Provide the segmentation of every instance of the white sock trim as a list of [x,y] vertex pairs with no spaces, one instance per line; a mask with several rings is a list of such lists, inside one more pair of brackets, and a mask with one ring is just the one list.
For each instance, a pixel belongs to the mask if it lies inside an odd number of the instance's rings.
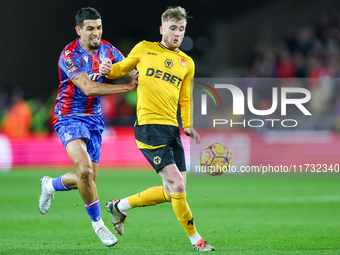
[[125,214],[127,211],[131,209],[131,207],[128,201],[128,198],[123,198],[125,199],[121,199],[117,206],[121,213]]
[[199,235],[197,231],[195,234],[188,236],[190,240],[192,245],[194,245],[201,239],[202,239],[200,235]]

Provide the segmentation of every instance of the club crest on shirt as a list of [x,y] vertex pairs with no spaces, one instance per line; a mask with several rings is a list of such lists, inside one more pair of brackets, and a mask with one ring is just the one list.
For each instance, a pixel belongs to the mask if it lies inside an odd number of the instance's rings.
[[174,65],[173,64],[172,60],[168,59],[166,59],[164,63],[166,67],[170,68]]
[[106,58],[104,53],[100,53],[99,55],[100,61],[104,61],[105,57]]

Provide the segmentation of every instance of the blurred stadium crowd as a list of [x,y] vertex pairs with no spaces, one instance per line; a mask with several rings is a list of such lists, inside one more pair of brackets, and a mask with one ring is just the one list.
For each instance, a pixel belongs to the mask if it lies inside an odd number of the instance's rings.
[[337,9],[329,13],[323,13],[320,18],[319,22],[314,26],[305,26],[288,31],[283,31],[282,40],[274,45],[268,45],[261,43],[255,44],[254,49],[250,57],[250,68],[248,75],[256,77],[264,77],[287,78],[295,77],[300,78],[318,78],[328,76],[338,78],[340,74],[340,13]]
[[[315,25],[307,25],[291,30],[285,31],[280,41],[275,44],[256,43],[249,58],[249,66],[244,77],[271,78],[300,78],[301,84],[311,92],[312,98],[308,105],[313,115],[314,123],[311,127],[315,129],[331,129],[340,131],[340,34],[340,11],[336,9],[322,14]],[[267,94],[255,88],[254,93],[258,98],[258,109],[269,109],[271,106],[271,90],[266,90]],[[292,86],[293,83],[288,82],[288,86]]]
[[[317,24],[304,25],[293,30],[283,32],[281,40],[274,44],[269,44],[258,42],[254,44],[253,50],[249,55],[248,68],[244,68],[244,77],[249,78],[316,78],[314,82],[308,82],[307,87],[314,96],[318,98],[317,102],[312,108],[313,113],[324,115],[331,115],[334,120],[328,128],[340,130],[340,85],[337,78],[340,78],[340,10],[334,10],[320,16]],[[56,92],[52,94],[50,98],[44,101],[39,98],[26,98],[24,88],[18,87],[11,91],[7,90],[6,86],[0,86],[0,115],[1,131],[12,138],[17,138],[20,129],[20,137],[27,137],[32,131],[44,135],[53,132],[52,117]],[[103,115],[107,126],[133,126],[135,119],[135,111],[137,99],[136,92],[102,97],[102,105]],[[271,101],[262,96],[261,90],[255,89],[253,93],[257,93],[258,101],[257,109],[268,109],[271,105]]]

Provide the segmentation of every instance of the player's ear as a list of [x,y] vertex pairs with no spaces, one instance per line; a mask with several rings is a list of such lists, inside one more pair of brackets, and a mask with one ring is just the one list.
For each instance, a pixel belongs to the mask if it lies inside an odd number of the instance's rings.
[[81,30],[80,26],[76,26],[75,29],[78,36],[81,36]]
[[160,26],[160,34],[163,35],[163,28],[164,27]]

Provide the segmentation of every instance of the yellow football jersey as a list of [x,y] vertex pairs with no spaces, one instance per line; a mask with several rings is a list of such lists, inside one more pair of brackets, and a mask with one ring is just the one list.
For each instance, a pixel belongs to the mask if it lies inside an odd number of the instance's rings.
[[136,67],[139,71],[139,84],[137,88],[137,94],[138,98],[137,105],[137,117],[138,125],[155,124],[178,126],[177,117],[178,102],[181,107],[181,115],[183,128],[189,127],[193,124],[190,118],[190,109],[192,105],[190,84],[194,75],[194,60],[180,50],[175,51],[164,47],[161,43],[142,41],[134,47],[126,58],[112,66],[111,70],[106,76],[111,79],[122,77]]

